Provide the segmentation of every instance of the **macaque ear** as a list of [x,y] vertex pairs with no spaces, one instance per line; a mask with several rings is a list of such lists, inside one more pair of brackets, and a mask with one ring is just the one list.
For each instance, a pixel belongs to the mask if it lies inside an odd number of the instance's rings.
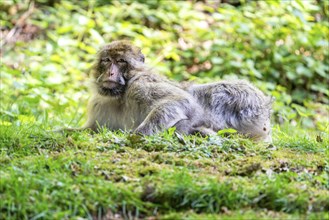
[[144,63],[145,61],[145,57],[141,52],[140,54],[140,61]]
[[143,63],[145,62],[145,57],[141,50],[141,48],[137,47],[135,47],[135,53],[137,56],[137,60]]
[[145,58],[144,53],[143,55],[141,51],[138,47],[139,51],[138,49],[137,54],[135,51],[133,58],[130,60],[132,61],[131,64],[135,66],[137,69],[137,66],[142,65],[140,64],[145,62]]

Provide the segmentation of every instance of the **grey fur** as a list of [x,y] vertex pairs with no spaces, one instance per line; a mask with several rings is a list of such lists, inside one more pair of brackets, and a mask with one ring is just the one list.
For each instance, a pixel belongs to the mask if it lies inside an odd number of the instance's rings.
[[[93,70],[92,94],[88,106],[88,119],[86,123],[81,129],[89,128],[96,131],[100,127],[105,126],[112,130],[132,130],[138,133],[147,134],[152,134],[175,126],[178,132],[186,134],[200,133],[204,135],[213,134],[219,130],[227,128],[234,128],[240,133],[247,135],[257,140],[271,141],[271,133],[270,120],[272,100],[246,81],[223,81],[215,83],[196,85],[180,85],[158,75],[144,64],[144,56],[137,47],[132,46],[129,42],[121,41],[116,41],[100,49]],[[119,77],[125,81],[110,89],[102,84],[108,76],[109,64],[101,63],[104,58],[109,59],[114,63],[119,59],[125,59],[126,65],[119,65]]]
[[240,80],[236,81],[222,81],[214,83],[197,85],[186,85],[182,87],[195,97],[204,108],[208,116],[212,122],[215,130],[219,130],[227,128],[233,128],[240,133],[247,135],[255,139],[271,142],[271,131],[270,120],[272,99],[266,96],[258,89],[246,81]]

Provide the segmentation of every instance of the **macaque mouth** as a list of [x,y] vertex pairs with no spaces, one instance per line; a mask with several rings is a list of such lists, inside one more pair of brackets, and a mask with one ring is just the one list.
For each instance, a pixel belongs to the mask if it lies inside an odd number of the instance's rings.
[[116,86],[107,87],[109,86],[104,86],[100,85],[98,88],[98,93],[103,96],[111,96],[113,97],[123,95],[125,91],[126,87],[125,85],[122,85],[118,83],[114,82],[108,82],[110,83]]
[[105,88],[112,89],[116,88],[116,87],[125,85],[124,83],[112,80],[105,80],[107,81],[103,81],[101,84],[101,86]]

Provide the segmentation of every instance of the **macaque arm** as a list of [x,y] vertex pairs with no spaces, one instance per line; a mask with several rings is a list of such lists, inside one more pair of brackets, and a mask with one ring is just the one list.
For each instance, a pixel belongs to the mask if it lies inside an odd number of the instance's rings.
[[61,133],[66,132],[74,132],[78,131],[77,132],[85,130],[89,130],[87,129],[94,131],[96,131],[96,129],[94,129],[94,126],[86,125],[83,126],[79,128],[62,128],[54,130],[52,131],[57,132],[63,132]]
[[96,131],[97,129],[97,124],[96,124],[94,119],[93,118],[89,116],[88,120],[82,127],[78,128],[62,128],[54,130],[54,132],[71,132],[87,130],[90,129],[88,130]]
[[153,134],[165,129],[175,126],[175,124],[182,120],[186,120],[188,118],[187,117],[182,110],[178,103],[174,101],[165,101],[160,103],[155,107],[152,110],[147,116],[141,124],[136,128],[135,132],[147,135]]

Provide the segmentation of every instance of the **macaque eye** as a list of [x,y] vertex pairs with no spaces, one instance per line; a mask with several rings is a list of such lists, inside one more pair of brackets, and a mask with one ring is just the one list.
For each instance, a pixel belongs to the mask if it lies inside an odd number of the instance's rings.
[[119,63],[125,63],[127,62],[123,59],[120,59],[116,61]]
[[107,63],[111,61],[110,58],[104,58],[100,60],[102,61],[100,62]]

